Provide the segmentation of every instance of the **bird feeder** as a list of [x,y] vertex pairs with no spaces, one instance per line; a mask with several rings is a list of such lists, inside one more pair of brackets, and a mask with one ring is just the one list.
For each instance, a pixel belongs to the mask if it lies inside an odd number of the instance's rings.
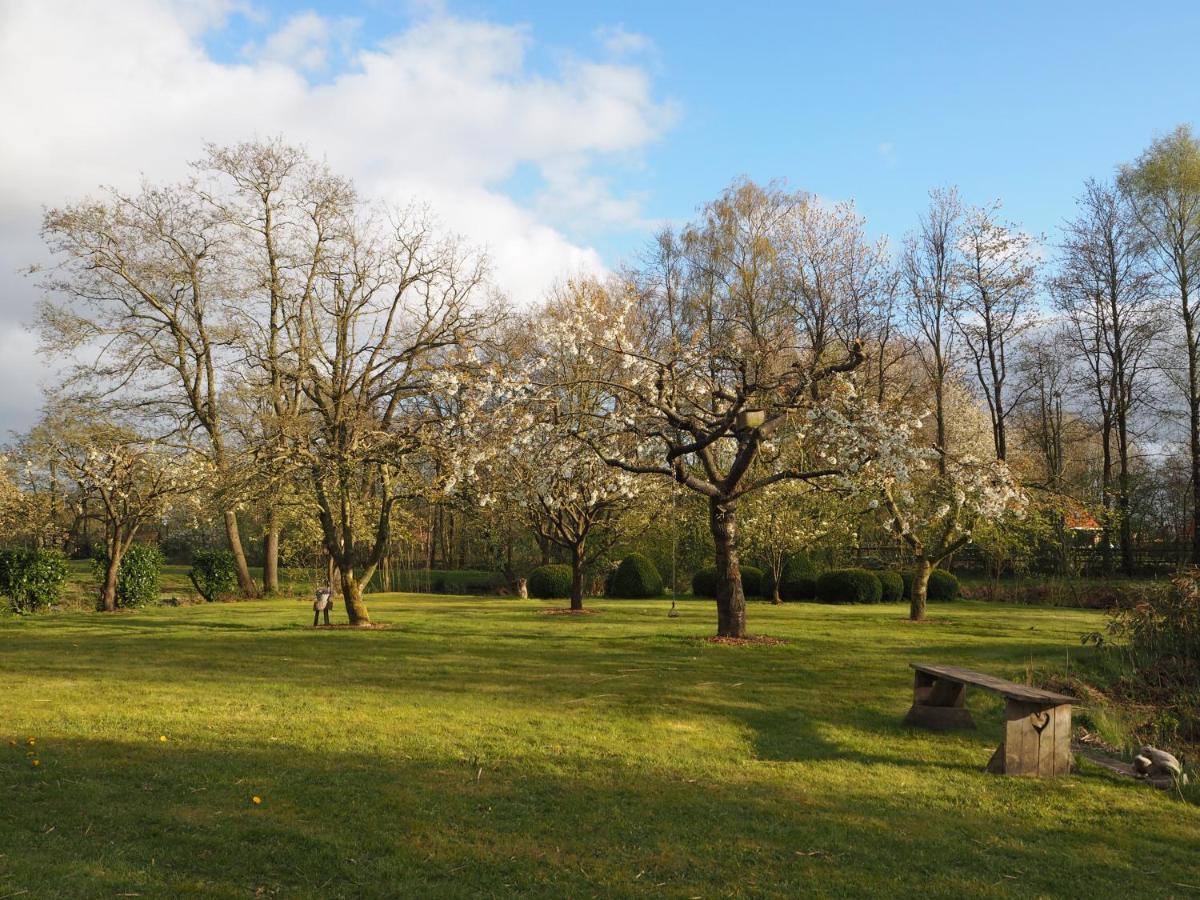
[[761,426],[765,421],[765,411],[757,409],[746,409],[739,412],[737,418],[737,424],[739,428],[756,428]]

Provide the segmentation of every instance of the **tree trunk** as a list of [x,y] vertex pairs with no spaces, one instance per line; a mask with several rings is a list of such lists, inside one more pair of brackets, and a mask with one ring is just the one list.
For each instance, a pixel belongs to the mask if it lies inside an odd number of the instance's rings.
[[746,634],[746,607],[741,578],[736,542],[736,503],[710,498],[709,503],[710,529],[714,542],[717,575],[716,600],[718,615],[718,637],[744,638]]
[[1110,576],[1113,571],[1112,544],[1112,494],[1111,490],[1112,474],[1112,424],[1106,419],[1102,427],[1102,449],[1101,498],[1103,513],[1101,533],[1101,548],[1103,575]]
[[235,561],[239,586],[244,598],[253,598],[257,596],[257,588],[250,574],[240,538],[240,531],[235,511],[227,510],[224,514],[225,525],[228,544]]
[[927,601],[927,590],[930,577],[934,567],[932,563],[924,557],[918,557],[916,561],[911,592],[910,611],[910,621],[920,621],[925,618]]
[[353,569],[339,570],[341,589],[350,625],[363,625],[370,624],[370,619],[368,611],[363,599],[363,585],[355,578]]
[[100,611],[107,612],[115,611],[117,607],[117,587],[120,564],[123,555],[119,547],[110,546],[108,548],[108,559],[100,599]]
[[264,594],[271,596],[279,594],[279,569],[278,565],[280,528],[278,524],[276,511],[270,510],[268,524],[264,539],[263,586]]
[[571,547],[571,563],[572,573],[570,607],[572,611],[579,611],[583,609],[583,593],[584,559],[580,547]]

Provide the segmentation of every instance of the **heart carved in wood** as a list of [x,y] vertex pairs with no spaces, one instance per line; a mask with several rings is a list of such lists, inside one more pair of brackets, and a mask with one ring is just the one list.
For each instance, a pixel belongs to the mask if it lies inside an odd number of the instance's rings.
[[1036,732],[1040,733],[1046,728],[1050,721],[1050,714],[1043,710],[1042,712],[1030,714],[1030,718],[1032,726]]

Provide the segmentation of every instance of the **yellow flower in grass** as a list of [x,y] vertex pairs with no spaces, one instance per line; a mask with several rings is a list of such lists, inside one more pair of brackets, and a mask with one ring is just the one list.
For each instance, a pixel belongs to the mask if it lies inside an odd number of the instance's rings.
[[36,739],[33,737],[29,737],[27,740],[27,744],[30,746],[34,746],[36,743]]
[[261,805],[262,799],[261,797],[256,795],[257,796],[252,796],[251,800],[254,805]]
[[159,741],[165,743],[168,739],[166,735],[160,735],[159,737]]
[[34,767],[40,766],[40,760],[36,759],[33,759],[31,763]]

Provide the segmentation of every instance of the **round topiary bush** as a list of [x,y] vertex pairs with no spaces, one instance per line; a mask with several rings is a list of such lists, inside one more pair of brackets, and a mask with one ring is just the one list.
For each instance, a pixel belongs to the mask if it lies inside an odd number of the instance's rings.
[[[748,597],[755,597],[768,596],[764,592],[764,584],[768,582],[769,576],[759,569],[752,566],[740,566],[743,594]],[[717,572],[715,566],[708,566],[696,572],[692,579],[692,590],[694,595],[712,598],[716,596]]]
[[880,603],[883,590],[880,580],[874,572],[860,568],[833,569],[817,578],[817,597],[820,602],[835,604],[860,603]]
[[611,596],[634,599],[655,597],[661,595],[663,588],[663,581],[653,563],[644,556],[634,553],[623,559],[613,578]]
[[[934,569],[931,573],[927,587],[926,598],[928,602],[945,602],[952,601],[958,598],[960,590],[960,585],[956,576],[944,569]],[[903,600],[911,600],[914,575],[913,571],[904,571],[902,575],[903,581]]]
[[236,563],[233,554],[229,550],[219,549],[215,550],[197,550],[193,552],[192,566],[189,572],[189,577],[197,591],[206,601],[213,602],[232,593],[237,585]]
[[882,588],[882,602],[887,603],[900,602],[904,596],[904,581],[902,576],[899,572],[884,570],[874,573],[880,581]]
[[[785,561],[781,571],[779,589],[780,598],[785,601],[812,600],[816,595],[816,587],[818,570],[806,553],[801,552],[790,556]],[[774,578],[772,571],[768,570],[763,575],[761,587],[761,595],[770,599],[773,595]]]
[[539,599],[552,599],[569,597],[571,592],[572,572],[570,565],[560,564],[551,564],[536,568],[530,572],[527,582],[528,593],[531,597]]
[[927,600],[931,602],[945,602],[952,601],[958,598],[960,589],[959,581],[955,575],[943,569],[935,569],[931,574],[927,588]]

